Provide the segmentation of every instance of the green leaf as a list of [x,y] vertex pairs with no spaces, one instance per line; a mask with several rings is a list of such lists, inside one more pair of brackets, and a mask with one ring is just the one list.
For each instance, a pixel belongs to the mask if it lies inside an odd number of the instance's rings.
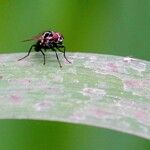
[[133,58],[85,53],[67,53],[68,58],[72,63],[70,64],[66,62],[62,55],[59,55],[60,60],[63,67],[61,69],[54,54],[46,55],[46,65],[43,65],[43,56],[39,53],[35,53],[26,58],[21,61],[16,61],[20,58],[27,54],[21,53],[19,54],[0,54],[0,118],[5,119],[9,118],[16,119],[33,119],[57,121],[69,122],[89,125],[117,130],[150,139],[150,62]]

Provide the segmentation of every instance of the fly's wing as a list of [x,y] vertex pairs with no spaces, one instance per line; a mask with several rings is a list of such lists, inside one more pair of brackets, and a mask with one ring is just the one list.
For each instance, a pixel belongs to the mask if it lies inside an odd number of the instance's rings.
[[35,41],[39,40],[43,34],[43,33],[44,32],[40,33],[37,35],[32,37],[32,38],[21,41],[22,42],[26,42],[35,40],[33,41]]

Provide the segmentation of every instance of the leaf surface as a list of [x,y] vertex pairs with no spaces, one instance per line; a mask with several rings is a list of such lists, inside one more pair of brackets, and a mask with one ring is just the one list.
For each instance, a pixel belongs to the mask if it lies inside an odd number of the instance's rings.
[[43,65],[43,56],[39,53],[33,53],[25,59],[18,61],[17,60],[25,55],[25,53],[18,54],[0,54],[0,119],[6,119],[10,118],[15,119],[33,119],[68,122],[83,124],[112,129],[132,134],[150,139],[150,62],[142,60],[125,57],[87,53],[67,53],[68,58],[72,63],[68,64],[62,56],[61,54],[59,55],[63,68],[59,67],[57,60],[54,54],[46,54],[46,65]]

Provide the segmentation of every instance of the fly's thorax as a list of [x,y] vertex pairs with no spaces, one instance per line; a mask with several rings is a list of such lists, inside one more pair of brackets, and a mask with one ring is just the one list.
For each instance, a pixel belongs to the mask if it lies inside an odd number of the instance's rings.
[[62,43],[64,39],[63,35],[61,33],[52,31],[46,31],[46,33],[45,31],[39,39],[42,46],[42,44],[48,45],[50,43]]

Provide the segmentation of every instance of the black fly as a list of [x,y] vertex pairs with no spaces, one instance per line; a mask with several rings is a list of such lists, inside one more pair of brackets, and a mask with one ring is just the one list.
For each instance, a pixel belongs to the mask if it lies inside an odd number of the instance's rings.
[[29,56],[30,53],[33,47],[36,52],[41,52],[43,56],[44,60],[44,63],[43,63],[45,66],[45,55],[43,51],[43,50],[46,51],[48,49],[50,49],[55,52],[56,56],[57,59],[60,67],[62,67],[62,66],[59,59],[57,52],[57,50],[63,53],[64,54],[64,58],[70,63],[71,63],[67,58],[65,54],[65,45],[64,47],[63,42],[64,38],[62,34],[58,32],[48,31],[45,32],[28,40],[23,40],[25,41],[36,40],[36,44],[33,44],[30,48],[27,55],[22,58],[17,61],[19,61]]

